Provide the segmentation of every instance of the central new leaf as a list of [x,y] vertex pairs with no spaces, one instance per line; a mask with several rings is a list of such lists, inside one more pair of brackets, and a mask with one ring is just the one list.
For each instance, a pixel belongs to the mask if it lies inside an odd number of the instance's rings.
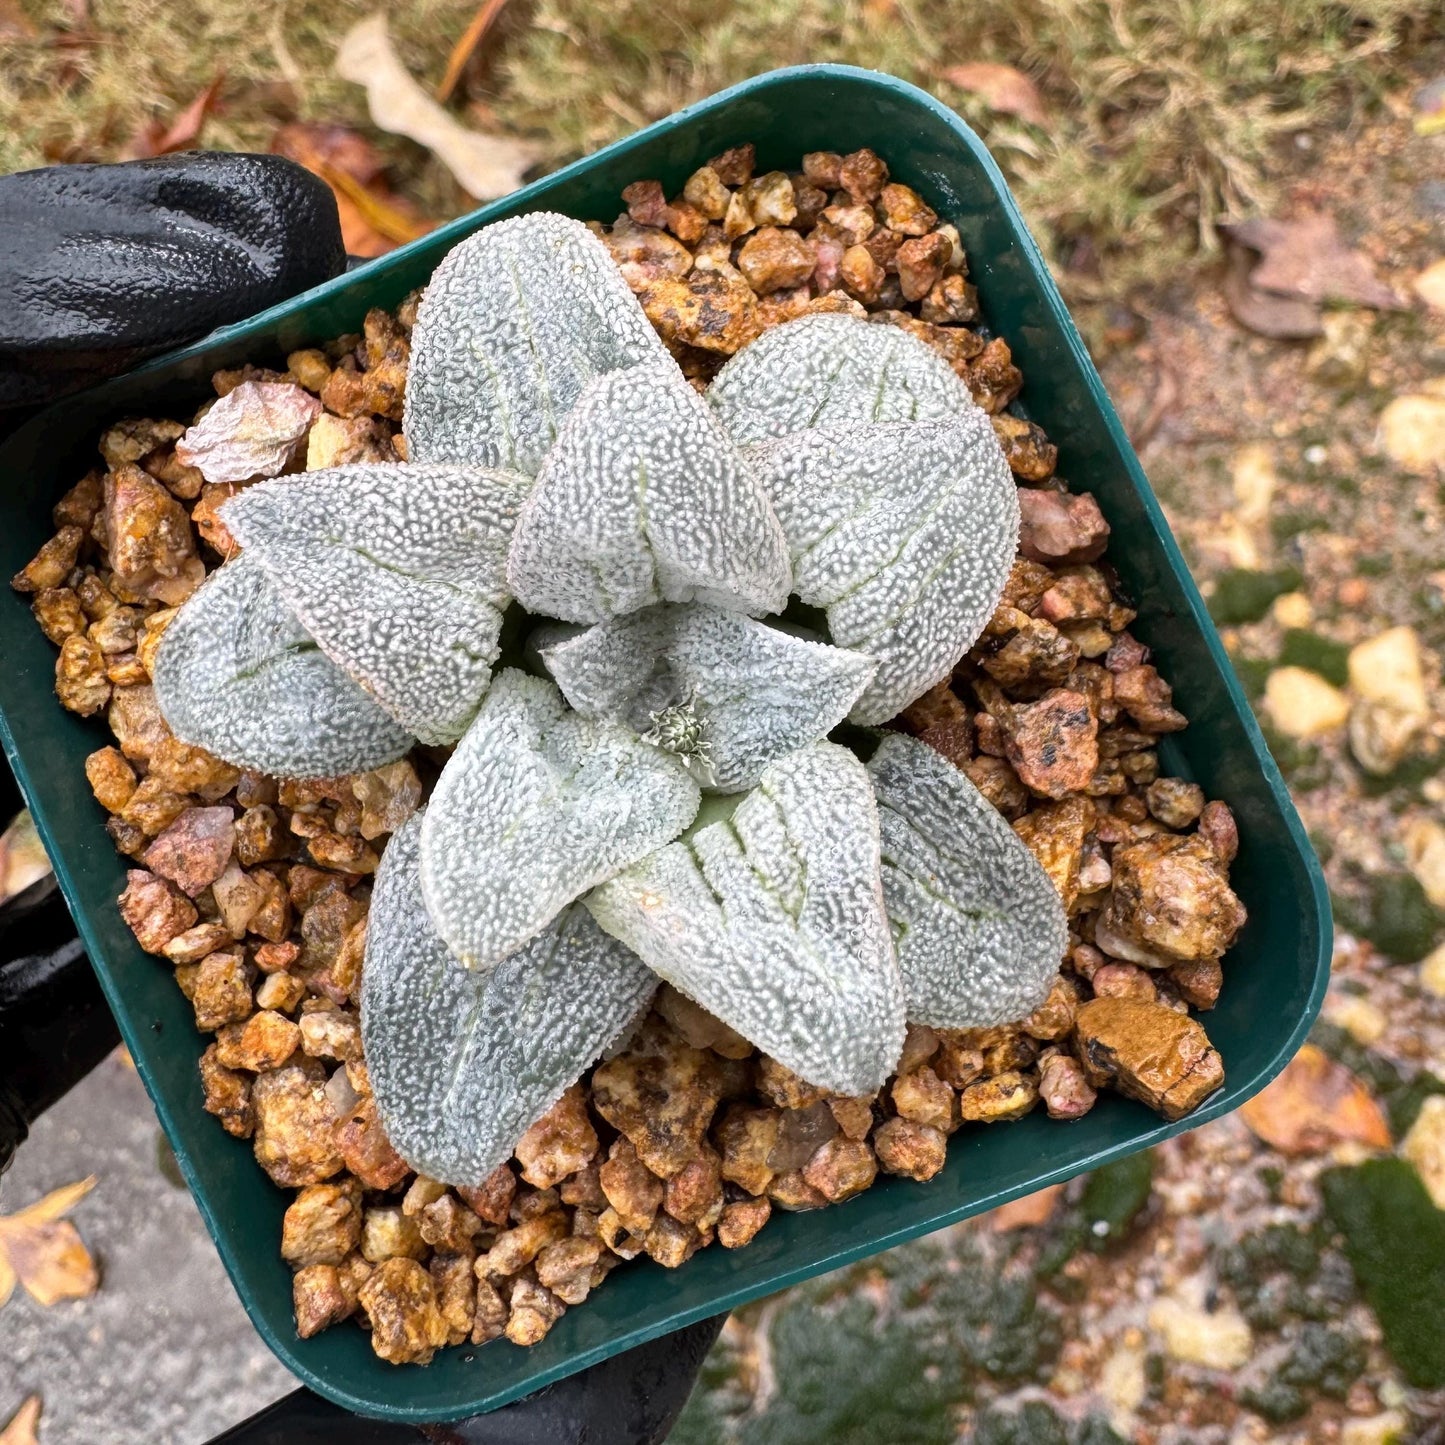
[[700,792],[681,761],[614,723],[593,721],[570,711],[552,682],[509,669],[498,674],[473,723],[444,768],[431,799],[421,837],[421,878],[428,911],[443,939],[468,967],[485,971],[538,935],[567,903],[680,834],[696,814]]

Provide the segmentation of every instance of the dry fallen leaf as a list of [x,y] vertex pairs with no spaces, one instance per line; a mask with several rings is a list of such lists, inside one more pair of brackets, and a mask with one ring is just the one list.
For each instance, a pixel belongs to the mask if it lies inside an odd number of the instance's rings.
[[1048,117],[1040,93],[1032,79],[1012,65],[989,62],[971,62],[950,67],[943,72],[943,78],[959,89],[977,96],[991,109],[1001,113],[1014,115],[1031,124],[1045,126]]
[[1266,1089],[1244,1104],[1238,1112],[1243,1121],[1258,1138],[1285,1154],[1321,1153],[1339,1141],[1353,1141],[1371,1148],[1388,1149],[1393,1143],[1384,1112],[1364,1084],[1348,1069],[1332,1060],[1316,1045],[1305,1044],[1282,1072]]
[[1290,221],[1262,218],[1221,225],[1220,229],[1233,240],[1260,254],[1261,259],[1249,276],[1249,284],[1257,290],[1318,305],[1329,300],[1380,309],[1400,309],[1404,304],[1401,298],[1375,275],[1373,263],[1361,252],[1343,244],[1334,217],[1324,212],[1307,212]]
[[31,1395],[21,1405],[17,1412],[0,1432],[0,1445],[38,1445],[36,1430],[41,1413],[42,1401],[40,1395]]
[[0,903],[16,895],[51,872],[50,864],[28,811],[19,814],[0,835]]
[[202,419],[191,426],[176,443],[175,455],[184,465],[198,467],[207,483],[244,482],[256,477],[273,477],[286,469],[305,441],[309,429],[323,409],[320,402],[295,383],[285,382],[247,382],[241,383],[215,402]]
[[450,99],[467,66],[480,47],[507,4],[507,0],[482,0],[472,19],[451,51],[443,78],[436,90],[436,101],[444,104]]
[[64,1299],[85,1297],[95,1292],[99,1280],[96,1264],[72,1223],[63,1217],[96,1185],[96,1176],[58,1188],[17,1214],[0,1217],[0,1307],[8,1301],[18,1281],[38,1303],[45,1307]]
[[468,130],[437,104],[405,69],[391,43],[385,14],[377,14],[356,24],[344,37],[336,53],[335,73],[366,88],[370,118],[381,130],[404,136],[430,149],[470,195],[481,201],[507,195],[521,184],[523,174],[538,157],[537,149],[525,141]]
[[433,230],[434,224],[421,216],[411,204],[394,193],[385,179],[385,161],[375,146],[359,133],[343,125],[330,123],[296,122],[281,125],[272,137],[270,149],[299,163],[326,181],[336,196],[344,246],[350,256],[375,257]]
[[1055,1184],[992,1209],[987,1216],[994,1232],[1001,1233],[1020,1228],[1045,1224],[1053,1215],[1063,1192],[1063,1185]]
[[1271,339],[1290,340],[1308,339],[1323,334],[1320,308],[1317,304],[1296,298],[1273,295],[1256,287],[1252,281],[1253,264],[1250,252],[1241,246],[1231,246],[1222,288],[1225,301],[1234,319],[1248,330]]
[[216,110],[225,75],[223,70],[218,72],[206,87],[178,113],[168,127],[156,118],[149,119],[136,132],[124,150],[124,159],[145,159],[189,149],[195,145],[206,119]]

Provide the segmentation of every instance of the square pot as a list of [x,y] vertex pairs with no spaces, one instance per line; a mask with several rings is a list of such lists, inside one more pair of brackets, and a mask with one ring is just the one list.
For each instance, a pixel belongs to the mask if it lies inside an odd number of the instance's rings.
[[1104,1164],[1230,1111],[1272,1079],[1302,1042],[1323,998],[1330,955],[1329,907],[1318,863],[1133,450],[999,171],[976,135],[952,112],[914,86],[862,69],[817,64],[774,72],[730,89],[313,291],[47,410],[0,449],[0,489],[9,504],[0,538],[0,578],[19,570],[51,533],[50,506],[93,463],[98,430],[121,415],[184,415],[206,395],[211,371],[249,360],[263,363],[360,327],[369,306],[394,307],[463,236],[492,221],[539,208],[610,221],[625,183],[657,177],[671,195],[698,164],[733,143],[756,141],[761,169],[795,166],[803,151],[871,146],[961,234],[989,324],[1007,340],[1026,379],[1022,406],[1059,447],[1059,469],[1076,490],[1094,492],[1113,528],[1109,557],[1140,609],[1134,632],[1151,647],[1192,726],[1161,743],[1163,770],[1195,780],[1236,812],[1242,845],[1233,880],[1250,920],[1226,961],[1226,987],[1206,1026],[1226,1065],[1226,1087],[1185,1120],[1167,1124],[1141,1105],[1108,1093],[1084,1119],[1064,1125],[1036,1113],[1018,1122],[954,1135],[944,1172],[926,1184],[888,1177],[847,1204],[808,1214],[781,1214],[744,1250],[705,1249],[675,1272],[641,1259],[617,1273],[530,1350],[503,1341],[442,1351],[428,1368],[396,1368],[376,1358],[363,1331],[345,1324],[302,1342],[293,1329],[290,1271],[278,1254],[285,1195],[256,1165],[249,1142],[230,1138],[204,1110],[196,1063],[205,1043],[168,968],[141,952],[114,904],[126,873],[84,782],[83,758],[110,738],[103,722],[62,711],[53,694],[54,653],[19,596],[0,594],[0,739],[25,793],[90,956],[182,1169],[248,1313],[277,1356],[316,1392],[364,1414],[414,1421],[448,1419],[496,1407],[633,1345]]

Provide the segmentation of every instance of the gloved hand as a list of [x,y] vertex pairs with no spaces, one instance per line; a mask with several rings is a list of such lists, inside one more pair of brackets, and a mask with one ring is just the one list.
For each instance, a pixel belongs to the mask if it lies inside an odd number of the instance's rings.
[[0,411],[41,404],[292,296],[343,271],[346,261],[334,195],[323,181],[289,159],[273,155],[195,152],[123,164],[52,167],[0,176]]
[[[0,177],[0,440],[32,408],[290,297],[343,271],[346,263],[334,198],[324,183],[287,159],[266,155],[193,153],[147,161],[49,168]],[[368,1445],[427,1439],[476,1445],[653,1445],[666,1437],[724,1320],[721,1316],[631,1350],[489,1415],[429,1427],[362,1422],[302,1389],[221,1437],[214,1445],[310,1445],[342,1439]],[[29,1121],[61,1096],[114,1046],[115,1026],[52,879],[0,906],[0,1168],[25,1136]],[[0,827],[20,801],[7,769],[0,762]],[[0,487],[0,525],[7,501]]]

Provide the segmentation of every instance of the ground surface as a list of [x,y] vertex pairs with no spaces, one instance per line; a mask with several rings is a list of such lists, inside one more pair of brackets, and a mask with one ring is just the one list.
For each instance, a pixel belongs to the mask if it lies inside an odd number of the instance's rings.
[[[1334,980],[1309,1064],[1248,1115],[1218,1122],[1133,1162],[743,1311],[730,1322],[677,1438],[687,1445],[966,1441],[971,1445],[1242,1445],[1246,1442],[1439,1445],[1445,1434],[1445,1055],[1445,856],[1430,830],[1445,821],[1441,668],[1445,647],[1445,310],[1430,310],[1413,284],[1445,255],[1445,134],[1418,135],[1421,87],[1445,69],[1438,33],[1393,7],[1414,47],[1347,64],[1322,30],[1293,48],[1277,93],[1305,109],[1265,142],[1186,133],[1180,117],[1232,112],[1207,83],[1218,47],[1272,77],[1234,6],[1216,5],[1217,31],[1183,3],[1142,7],[1190,36],[1184,73],[1169,75],[1144,38],[1098,39],[1099,6],[1016,5],[1012,43],[999,6],[979,7],[982,54],[1025,62],[1069,122],[1023,129],[1007,118],[991,137],[1010,151],[1099,361],[1260,713],[1329,876],[1339,928]],[[17,1296],[1,1320],[0,1421],[32,1389],[47,1399],[40,1441],[200,1441],[288,1386],[246,1324],[189,1201],[158,1168],[155,1123],[135,1078],[110,1065],[38,1128],[6,1183],[5,1210],[91,1171],[102,1181],[74,1217],[106,1270],[95,1297],[43,1311]],[[929,7],[863,3],[828,29],[809,3],[765,24],[747,4],[732,30],[680,31],[661,46],[628,6],[607,23],[586,6],[537,5],[473,79],[469,120],[502,119],[544,139],[550,159],[587,147],[793,49],[885,64],[927,80],[966,48]],[[1065,206],[1061,186],[1083,164],[1102,190],[1140,202],[1153,184],[1133,164],[1146,110],[1108,111],[1109,85],[1202,92],[1194,109],[1161,108],[1160,134],[1183,155],[1251,156],[1258,205],[1281,217],[1326,212],[1402,300],[1399,309],[1332,306],[1320,342],[1271,341],[1241,328],[1224,300],[1222,263],[1205,253],[1164,283],[1140,255],[1173,254],[1211,194],[1248,209],[1251,188],[1201,169],[1194,201],[1113,213],[1096,196]],[[1399,628],[1420,651],[1427,716],[1399,765],[1381,775],[1361,768],[1346,718],[1366,701],[1348,666],[1351,648]],[[152,78],[116,99],[109,137],[75,86],[47,104],[25,71],[7,81],[25,114],[12,163],[119,152],[136,112],[169,114]],[[266,21],[290,44],[303,116],[334,105],[351,121],[363,113],[323,72],[328,29],[304,6]],[[287,104],[246,69],[215,143],[259,142]],[[471,6],[436,7],[431,40],[398,23],[410,63],[433,79]],[[448,188],[424,154],[388,145],[398,191],[440,215]],[[87,24],[125,34],[154,33],[154,7],[97,4]],[[207,80],[229,31],[213,16],[205,55],[186,57],[187,85]],[[1059,60],[1063,12],[1088,33],[1073,68]],[[1295,83],[1309,64],[1343,88],[1344,100]],[[76,62],[105,79],[115,56],[103,47]],[[547,86],[564,98],[549,134],[542,104]],[[61,6],[36,8],[36,23],[57,27]],[[1328,9],[1299,2],[1291,22]],[[1117,133],[1112,150],[1084,124]]]

